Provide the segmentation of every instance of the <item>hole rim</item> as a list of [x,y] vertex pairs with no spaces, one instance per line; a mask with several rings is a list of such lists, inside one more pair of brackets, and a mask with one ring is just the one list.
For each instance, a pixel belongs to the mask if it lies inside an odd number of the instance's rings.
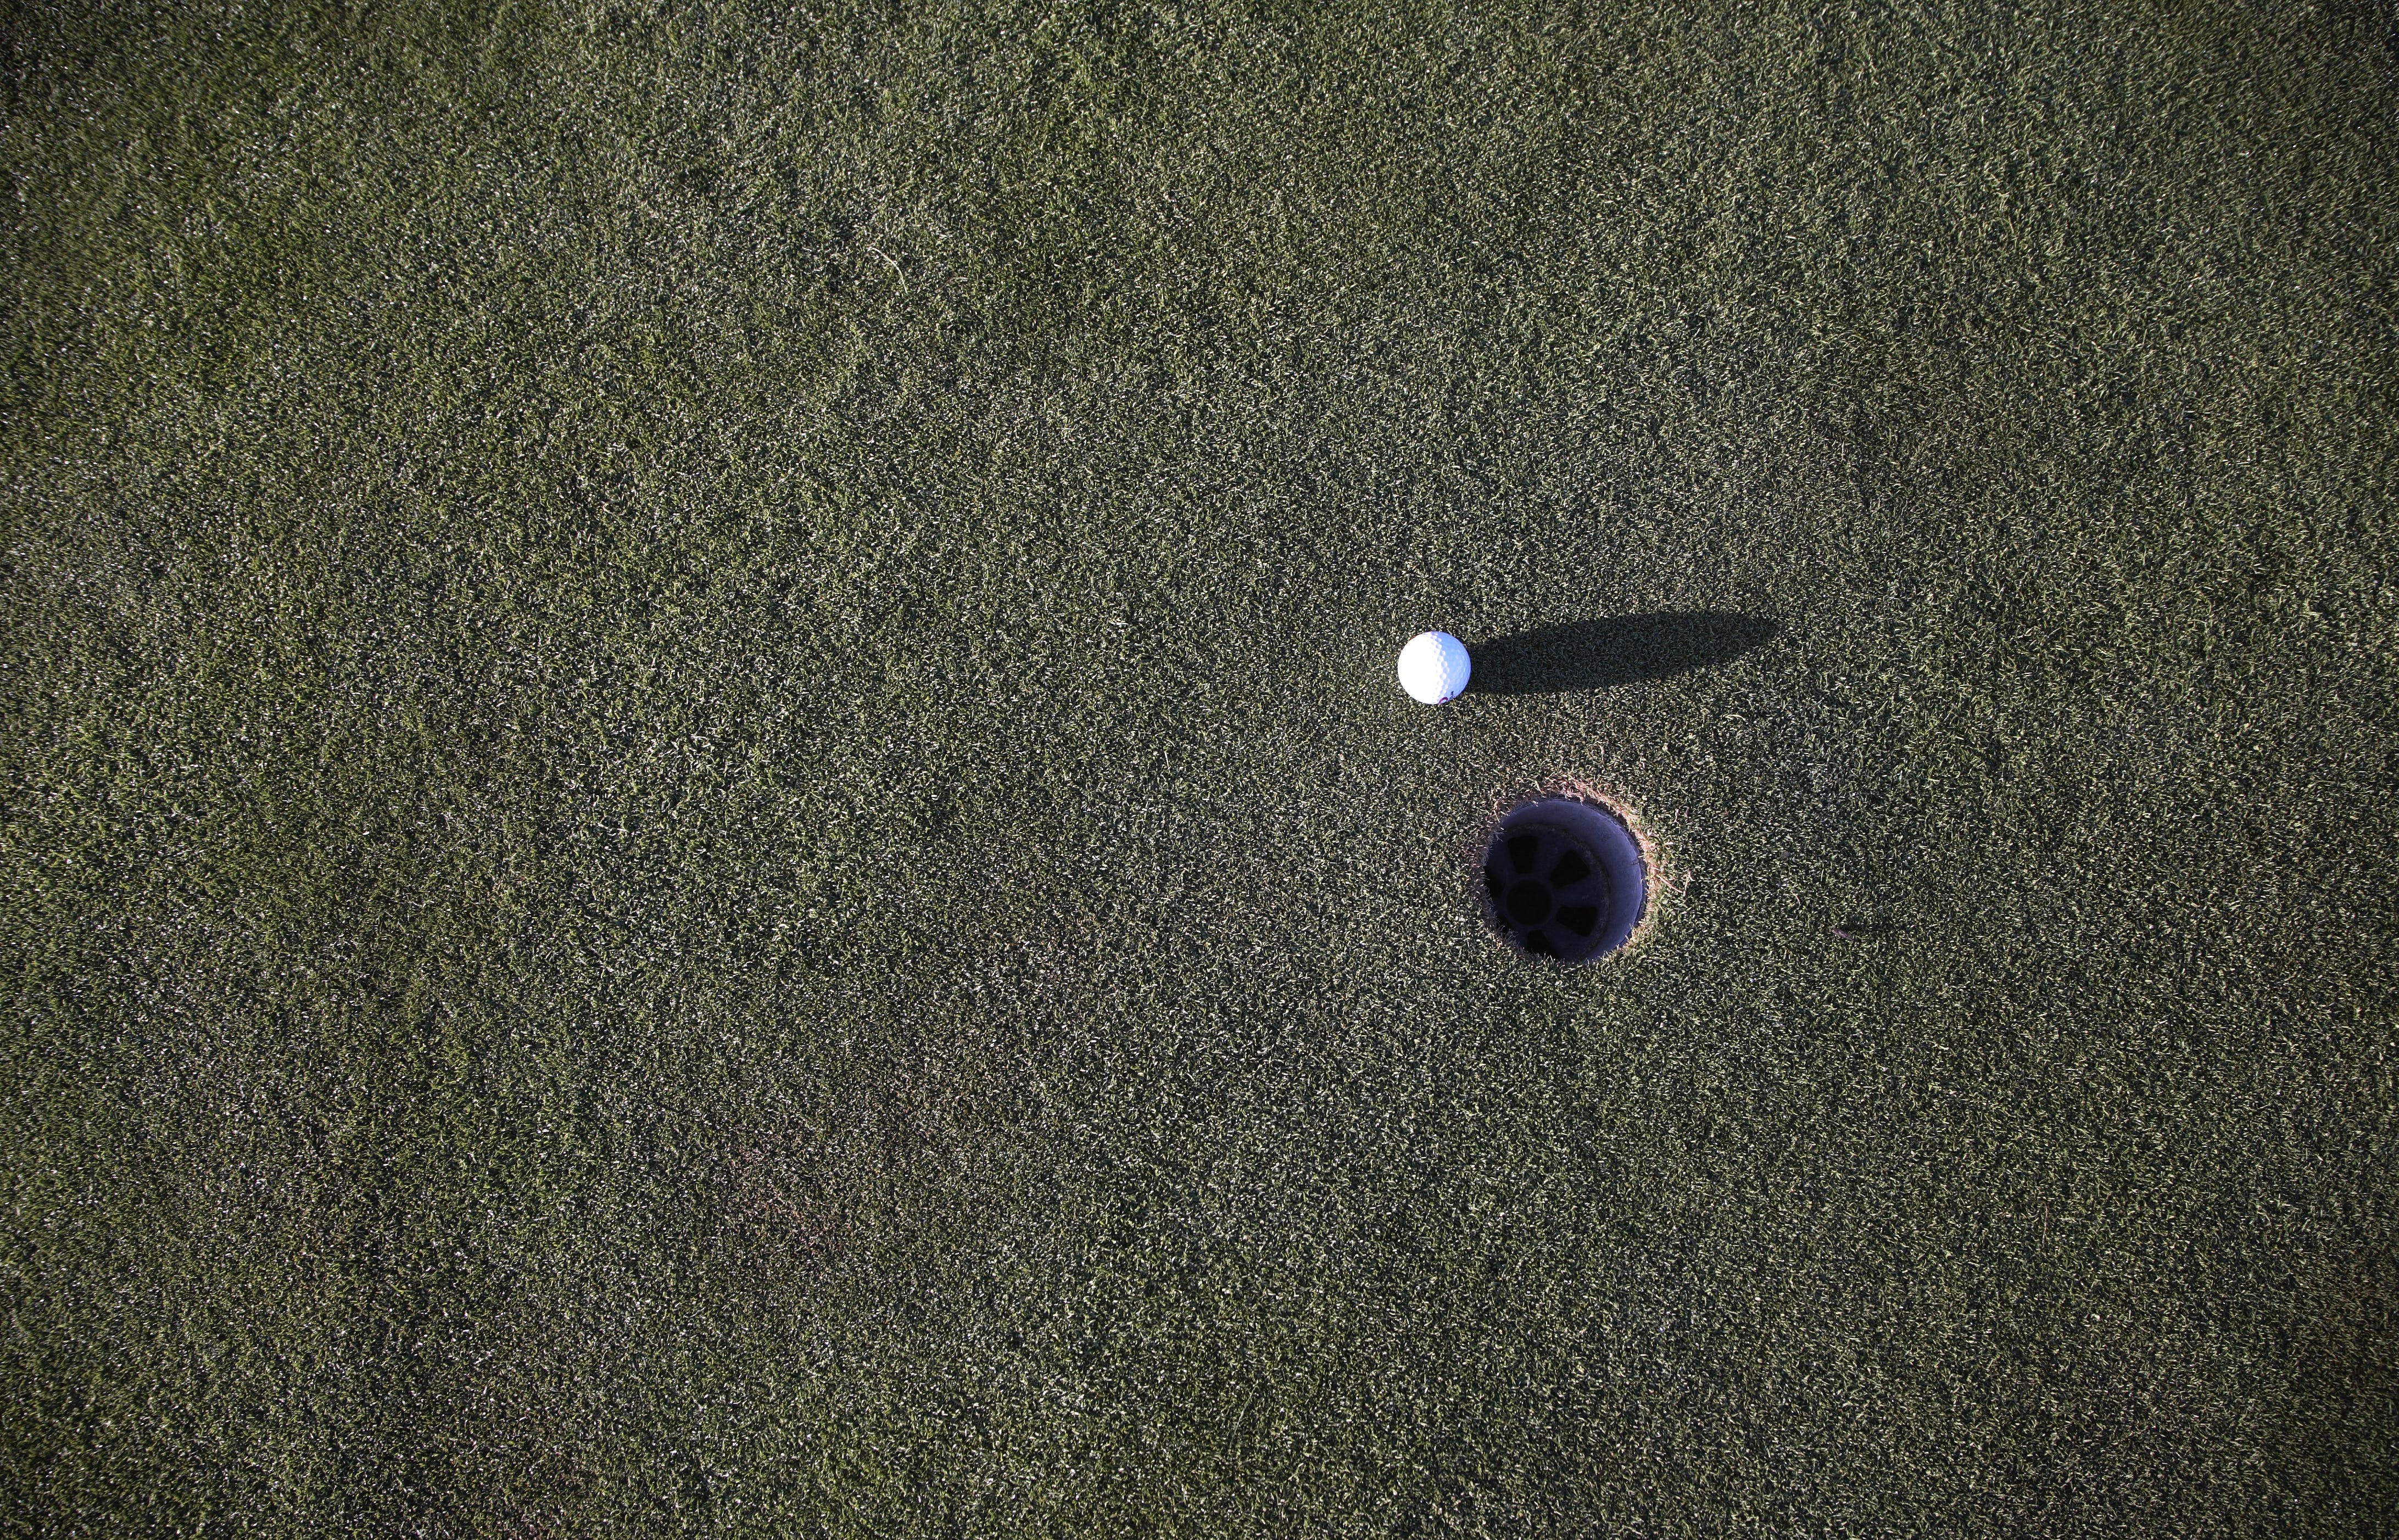
[[[1509,805],[1486,831],[1479,852],[1476,888],[1486,927],[1516,955],[1571,969],[1625,950],[1649,915],[1658,880],[1647,847],[1627,815],[1595,797],[1574,791],[1543,790]],[[1522,884],[1541,882],[1551,900],[1539,919],[1527,923],[1511,916],[1511,901]],[[1588,870],[1564,885],[1552,880],[1579,857]],[[1565,923],[1569,914],[1592,916],[1588,928]],[[1523,858],[1528,839],[1534,844],[1529,871]]]

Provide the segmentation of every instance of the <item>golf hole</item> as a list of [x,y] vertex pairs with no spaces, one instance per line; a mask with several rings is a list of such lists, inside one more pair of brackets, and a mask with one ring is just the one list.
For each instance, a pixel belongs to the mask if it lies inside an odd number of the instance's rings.
[[1640,845],[1623,819],[1608,808],[1575,797],[1547,796],[1516,806],[1500,818],[1484,849],[1482,870],[1486,919],[1517,952],[1573,966],[1606,955],[1626,945],[1647,908],[1648,874]]

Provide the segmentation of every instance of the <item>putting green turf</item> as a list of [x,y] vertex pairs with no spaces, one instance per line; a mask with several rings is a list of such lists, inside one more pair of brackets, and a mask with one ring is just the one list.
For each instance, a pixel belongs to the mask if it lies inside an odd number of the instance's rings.
[[[2387,1533],[2399,1506],[2392,738],[2399,723],[2399,49],[2388,7],[1833,9],[1633,6],[1518,14],[1037,7],[879,13],[641,7],[19,7],[7,34],[0,802],[0,1509],[23,1532],[314,1533]],[[1570,974],[1512,959],[1479,927],[1467,867],[1478,827],[1507,798],[1562,777],[1621,797],[1659,841],[1670,890],[1633,953]],[[1438,625],[1542,686],[1416,708],[1390,677],[1400,642]]]

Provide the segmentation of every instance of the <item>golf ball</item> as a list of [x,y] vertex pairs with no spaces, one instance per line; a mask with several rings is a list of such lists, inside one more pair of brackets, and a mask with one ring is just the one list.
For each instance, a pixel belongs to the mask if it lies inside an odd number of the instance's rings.
[[1410,696],[1418,701],[1432,705],[1449,701],[1465,690],[1472,669],[1467,649],[1456,637],[1442,631],[1429,631],[1414,637],[1400,653],[1397,669],[1402,686]]

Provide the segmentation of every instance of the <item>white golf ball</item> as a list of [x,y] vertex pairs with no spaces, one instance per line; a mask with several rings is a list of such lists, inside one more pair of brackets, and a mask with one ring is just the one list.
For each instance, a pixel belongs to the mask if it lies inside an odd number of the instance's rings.
[[1401,652],[1397,668],[1402,686],[1410,696],[1422,703],[1438,704],[1451,700],[1465,690],[1472,669],[1467,648],[1455,637],[1443,631],[1430,631],[1415,636]]

